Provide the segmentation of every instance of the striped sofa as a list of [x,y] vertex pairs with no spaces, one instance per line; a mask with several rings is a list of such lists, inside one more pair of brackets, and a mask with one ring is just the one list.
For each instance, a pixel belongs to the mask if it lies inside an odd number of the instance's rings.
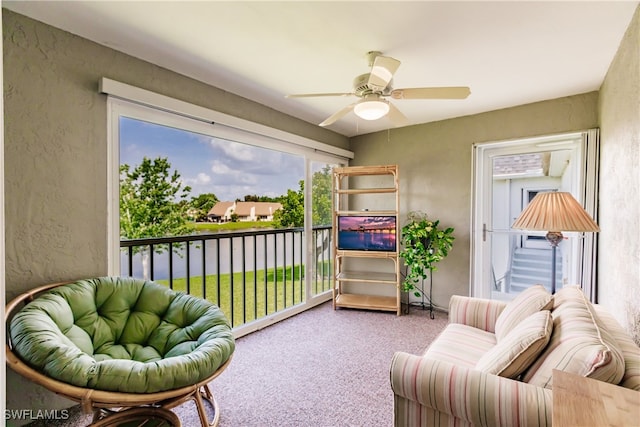
[[598,306],[588,302],[578,286],[564,287],[552,296],[541,286],[532,286],[509,303],[454,295],[449,304],[449,322],[446,328],[421,356],[396,351],[391,362],[390,379],[394,397],[394,426],[550,426],[552,422],[552,370],[557,369],[616,384],[640,391],[640,349],[611,315]]

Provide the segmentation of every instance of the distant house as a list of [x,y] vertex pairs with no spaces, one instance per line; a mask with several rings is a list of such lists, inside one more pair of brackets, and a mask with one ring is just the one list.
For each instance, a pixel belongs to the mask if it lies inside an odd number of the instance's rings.
[[239,221],[251,221],[255,202],[236,202],[234,212],[237,216]]
[[253,204],[255,205],[254,209],[254,217],[259,221],[271,221],[276,210],[282,209],[282,205],[280,203],[270,202],[258,202]]
[[273,215],[275,211],[282,208],[281,203],[265,202],[217,202],[211,209],[207,215],[208,220],[212,222],[229,222],[233,214],[237,215],[239,221],[269,221],[273,220]]
[[235,206],[235,202],[217,202],[210,210],[207,215],[208,221],[213,222],[226,222],[230,220],[231,216],[232,210]]

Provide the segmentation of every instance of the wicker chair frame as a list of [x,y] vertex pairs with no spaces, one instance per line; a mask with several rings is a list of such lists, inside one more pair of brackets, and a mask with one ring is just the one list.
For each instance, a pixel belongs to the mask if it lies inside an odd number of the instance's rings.
[[[181,426],[178,417],[173,418],[167,412],[173,408],[192,399],[195,403],[202,426],[216,427],[221,419],[218,405],[209,387],[208,383],[220,375],[227,367],[231,361],[233,355],[209,377],[195,384],[180,388],[161,392],[149,393],[131,393],[106,391],[80,387],[65,383],[47,376],[32,368],[24,362],[13,352],[11,339],[8,331],[11,319],[20,309],[43,293],[58,286],[74,283],[74,281],[49,284],[41,286],[19,295],[6,305],[5,316],[5,324],[7,328],[6,339],[6,354],[7,364],[12,370],[33,382],[59,395],[79,403],[86,414],[93,413],[93,422],[89,425],[97,427],[118,425],[120,421],[125,422],[129,419],[139,419],[141,414],[146,413],[150,415],[157,409],[157,417],[173,423],[168,425]],[[208,402],[214,413],[213,418],[209,419],[204,406],[204,401]]]

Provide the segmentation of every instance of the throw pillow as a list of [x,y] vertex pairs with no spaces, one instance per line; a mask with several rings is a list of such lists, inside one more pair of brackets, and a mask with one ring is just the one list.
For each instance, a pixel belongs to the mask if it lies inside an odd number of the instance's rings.
[[611,334],[617,343],[624,358],[624,375],[619,385],[633,390],[640,391],[640,348],[606,308],[593,303],[592,306],[597,317],[602,324]]
[[554,324],[552,337],[543,352],[523,375],[523,381],[541,387],[552,388],[552,370],[556,369],[614,384],[618,384],[623,377],[625,370],[625,362],[622,353],[616,340],[596,315],[593,307],[587,300],[581,289],[577,286],[564,287],[555,294],[552,315]]
[[549,310],[542,310],[531,315],[521,322],[513,329],[490,350],[479,359],[474,369],[484,372],[515,379],[526,370],[544,349],[549,341],[553,326],[553,320]]
[[516,296],[514,300],[510,301],[496,320],[495,331],[498,343],[502,339],[523,320],[532,314],[544,310],[549,310],[553,305],[553,296],[541,285],[535,285],[526,289]]

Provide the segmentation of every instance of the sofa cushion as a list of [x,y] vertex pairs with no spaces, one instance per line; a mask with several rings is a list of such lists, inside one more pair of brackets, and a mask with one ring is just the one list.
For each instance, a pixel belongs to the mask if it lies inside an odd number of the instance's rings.
[[448,324],[438,337],[434,340],[424,354],[425,356],[435,360],[445,361],[469,368],[474,368],[478,360],[488,351],[496,345],[495,334],[463,324]]
[[611,383],[618,384],[624,375],[625,367],[623,356],[615,339],[595,314],[594,310],[579,287],[575,286],[570,286],[563,288],[555,294],[552,314],[554,326],[551,338],[548,345],[538,359],[532,364],[523,377],[524,382],[543,387],[552,388],[552,370],[556,369]]
[[515,379],[528,368],[543,350],[549,341],[553,326],[553,321],[549,310],[542,310],[531,315],[521,322],[503,338],[490,350],[481,357],[475,368],[484,372]]
[[551,309],[553,302],[553,296],[541,285],[534,285],[521,292],[511,301],[507,305],[497,318],[495,326],[495,331],[498,341],[502,339],[523,320],[538,311]]

